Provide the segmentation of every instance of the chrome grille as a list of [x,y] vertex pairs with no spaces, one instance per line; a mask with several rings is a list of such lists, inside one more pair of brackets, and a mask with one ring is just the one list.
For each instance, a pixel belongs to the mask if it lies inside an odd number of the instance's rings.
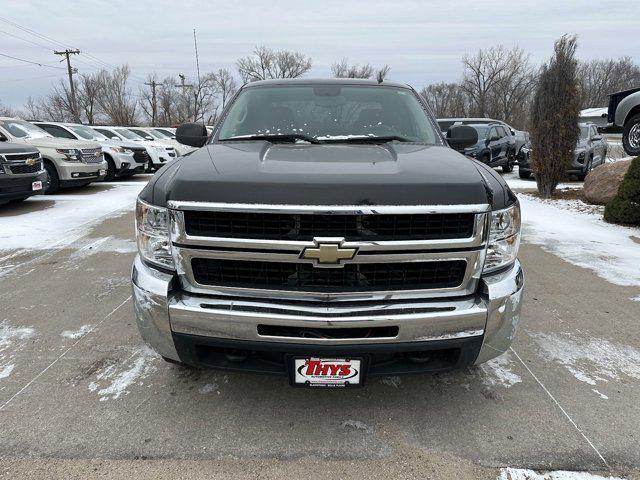
[[96,148],[92,149],[81,149],[82,157],[82,162],[90,164],[96,163],[100,163],[103,161],[102,152],[102,148]]
[[[475,292],[484,261],[489,205],[437,206],[304,206],[213,204],[186,202],[169,202],[172,248],[183,289],[187,292],[310,301],[368,301],[386,298],[432,298],[470,295]],[[355,256],[334,264],[324,265],[303,253],[306,249],[326,243],[338,244],[340,249],[356,250]]]

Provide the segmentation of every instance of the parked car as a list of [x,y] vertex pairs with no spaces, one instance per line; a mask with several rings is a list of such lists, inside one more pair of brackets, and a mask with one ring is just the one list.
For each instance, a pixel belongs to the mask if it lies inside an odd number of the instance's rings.
[[466,148],[462,151],[465,155],[478,160],[492,167],[502,167],[502,171],[506,173],[511,172],[515,163],[515,142],[513,136],[508,133],[506,128],[500,123],[493,124],[467,124],[468,127],[472,128],[477,132],[478,140],[476,144],[470,147]]
[[10,202],[20,202],[33,195],[42,194],[47,185],[48,179],[40,153],[35,147],[15,143],[1,142],[0,147],[0,205]]
[[454,125],[483,124],[498,123],[507,128],[507,131],[513,135],[515,140],[515,155],[517,155],[524,144],[525,145],[529,139],[529,134],[527,131],[517,130],[506,123],[498,120],[487,118],[443,118],[437,120],[439,126],[445,136],[447,129]]
[[432,372],[484,362],[506,351],[514,336],[521,306],[523,275],[517,256],[520,236],[520,210],[517,198],[497,172],[454,151],[477,143],[477,131],[464,125],[451,128],[447,144],[417,92],[404,84],[352,79],[313,80],[290,79],[252,82],[244,85],[226,109],[212,136],[203,124],[184,124],[177,131],[177,140],[199,149],[165,167],[165,175],[155,175],[139,196],[136,209],[136,227],[139,252],[132,269],[134,309],[141,336],[168,362],[290,375],[293,386],[342,386],[363,384],[367,375]]
[[176,129],[169,127],[153,127],[152,126],[153,130],[160,132],[160,133],[165,135],[170,138],[175,139],[175,135]]
[[615,93],[609,95],[608,117],[607,120],[609,125],[623,128],[622,136],[624,151],[631,156],[636,156],[640,155],[640,87]]
[[[580,136],[574,152],[574,157],[567,173],[577,175],[580,180],[584,180],[587,174],[595,167],[605,163],[608,146],[606,139],[598,133],[597,126],[593,124],[579,123]],[[531,157],[531,147],[529,143],[522,149],[518,159],[519,176],[524,179],[528,178],[532,175]]]
[[174,139],[164,134],[162,134],[152,128],[142,127],[129,127],[128,129],[135,134],[139,135],[146,140],[166,144],[164,145],[172,146],[177,152],[178,156],[183,156],[195,150],[194,148],[181,144]]
[[88,126],[79,124],[51,122],[42,122],[34,121],[33,124],[38,126],[55,137],[82,140],[91,140],[99,143],[102,147],[105,160],[107,164],[107,173],[103,181],[111,181],[116,177],[127,177],[139,173],[143,173],[149,162],[150,157],[145,147],[136,142],[125,140],[112,140]]
[[20,119],[5,117],[0,117],[0,141],[8,141],[26,144],[35,147],[40,151],[48,177],[47,185],[44,194],[55,194],[60,188],[85,185],[104,178],[107,172],[107,164],[104,159],[101,146],[95,142],[74,140],[54,137],[39,127]]
[[132,132],[127,127],[97,126],[91,127],[108,138],[115,140],[127,140],[141,143],[150,148],[146,149],[150,156],[148,167],[149,171],[157,170],[178,156],[175,148],[155,141],[149,141],[138,135]]

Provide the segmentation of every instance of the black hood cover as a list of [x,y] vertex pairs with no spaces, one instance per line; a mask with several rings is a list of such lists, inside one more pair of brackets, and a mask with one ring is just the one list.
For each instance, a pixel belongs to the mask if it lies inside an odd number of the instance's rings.
[[208,145],[164,168],[143,192],[142,198],[162,207],[168,200],[187,201],[272,204],[326,205],[412,205],[477,204],[492,203],[486,180],[473,161],[447,147],[394,143],[379,145],[345,144],[277,144],[254,142],[221,143]]

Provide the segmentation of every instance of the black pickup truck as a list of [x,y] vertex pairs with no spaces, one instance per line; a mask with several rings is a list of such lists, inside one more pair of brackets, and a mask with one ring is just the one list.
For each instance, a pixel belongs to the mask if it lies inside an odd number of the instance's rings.
[[47,185],[48,178],[44,169],[42,159],[39,151],[33,147],[4,142],[0,142],[0,204],[21,201],[33,195],[42,194]]
[[484,362],[505,352],[514,337],[521,305],[523,275],[517,256],[520,238],[520,212],[518,200],[495,170],[456,151],[477,143],[476,131],[466,126],[452,127],[444,138],[422,98],[408,85],[352,79],[312,80],[260,81],[243,86],[226,109],[211,135],[202,124],[184,124],[178,129],[177,140],[200,149],[157,172],[139,196],[135,215],[139,252],[132,269],[135,314],[142,337],[169,362],[249,371],[287,374],[294,386],[360,386],[368,375],[432,372]]

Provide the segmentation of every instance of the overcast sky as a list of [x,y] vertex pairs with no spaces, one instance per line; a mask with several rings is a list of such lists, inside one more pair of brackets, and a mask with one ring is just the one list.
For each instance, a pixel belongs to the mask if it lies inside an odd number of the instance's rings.
[[[366,1],[280,0],[263,1],[99,0],[64,1],[54,0],[1,0],[0,16],[70,47],[77,48],[113,65],[128,63],[132,69],[134,89],[150,73],[155,71],[161,76],[182,74],[196,76],[192,29],[197,28],[201,71],[206,72],[225,67],[234,69],[236,58],[249,54],[256,45],[298,50],[313,58],[312,77],[329,76],[331,63],[345,56],[355,63],[390,64],[390,80],[406,82],[419,89],[430,83],[456,80],[461,76],[461,56],[492,45],[519,46],[531,53],[533,62],[540,63],[550,56],[554,40],[566,33],[577,33],[579,37],[579,57],[584,59],[629,56],[640,63],[640,0],[599,1],[523,0],[493,2],[474,0],[424,1],[410,0]],[[28,96],[46,95],[52,83],[66,76],[65,70],[30,65],[0,56],[0,103],[20,109]],[[61,67],[52,51],[55,45],[0,20],[0,53]],[[96,61],[86,56],[77,56],[72,59],[80,72],[96,71]]]

